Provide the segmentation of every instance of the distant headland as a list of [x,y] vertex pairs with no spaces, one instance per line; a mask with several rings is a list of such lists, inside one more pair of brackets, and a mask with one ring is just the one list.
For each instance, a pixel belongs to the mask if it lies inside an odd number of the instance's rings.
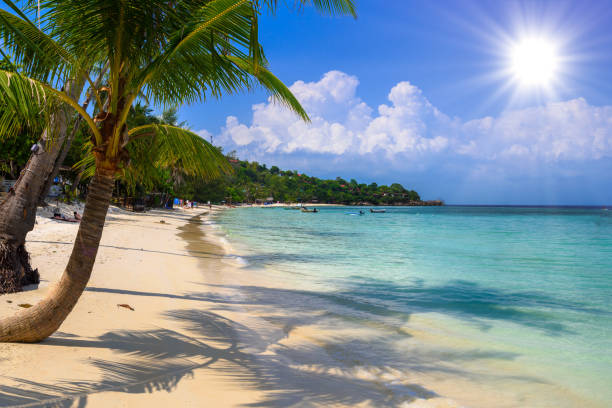
[[214,202],[262,204],[279,202],[284,203],[333,204],[365,206],[441,206],[445,203],[440,200],[423,201],[416,191],[406,188],[397,182],[388,186],[375,183],[365,184],[354,179],[346,180],[340,177],[333,179],[322,179],[304,174],[294,170],[282,170],[276,166],[268,167],[264,164],[240,160],[230,156],[229,160],[234,170],[233,174],[221,180],[217,180],[203,187],[200,191],[196,191],[194,196],[206,197]]

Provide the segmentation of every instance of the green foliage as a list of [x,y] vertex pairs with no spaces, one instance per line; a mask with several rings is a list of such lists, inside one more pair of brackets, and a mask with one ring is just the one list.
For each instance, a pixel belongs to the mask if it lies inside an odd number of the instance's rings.
[[[0,71],[0,101],[5,107],[3,120],[0,116],[0,130],[7,129],[17,133],[16,123],[27,123],[40,114],[49,114],[48,104],[68,104],[84,119],[92,134],[91,143],[84,143],[85,153],[96,152],[95,164],[114,171],[123,168],[125,179],[134,176],[134,183],[152,184],[151,175],[165,168],[178,176],[197,176],[203,179],[217,177],[229,168],[220,151],[177,123],[176,107],[167,111],[158,123],[144,121],[149,113],[136,102],[140,99],[150,101],[157,106],[173,107],[186,103],[262,87],[306,121],[308,116],[290,90],[267,69],[267,61],[258,40],[259,2],[250,0],[224,0],[168,2],[164,0],[137,1],[91,0],[51,0],[44,2],[25,2],[23,11],[11,0],[4,0],[12,12],[0,10],[0,40],[2,47],[22,69],[18,72]],[[96,98],[95,118],[61,87],[71,79],[79,81],[83,76]],[[312,1],[314,6],[325,12],[355,14],[350,0]],[[92,65],[108,65],[108,73],[103,86],[94,85],[89,75]],[[81,162],[89,176],[95,160],[87,153]],[[40,22],[33,24],[27,17],[38,7],[41,12]],[[127,171],[129,158],[137,158],[141,166]],[[273,9],[276,2],[264,2],[261,6]],[[131,124],[128,120],[130,115],[135,116]]]
[[47,93],[42,85],[35,81],[25,77],[16,72],[0,70],[0,141],[8,137],[15,137],[25,132],[43,129],[40,124],[46,122],[50,112],[54,109],[53,100],[47,97]]
[[[0,173],[13,179],[18,177],[21,170],[28,160],[30,155],[30,148],[37,141],[39,135],[42,131],[41,120],[33,120],[29,115],[40,118],[40,114],[39,110],[20,111],[15,109],[14,101],[0,96]],[[10,84],[9,77],[15,74],[15,69],[21,68],[16,66],[7,58],[3,58],[0,62],[0,71],[7,72],[2,76],[2,80],[7,80],[2,84],[10,89],[15,89],[15,84]],[[43,109],[44,104],[40,104],[39,109]]]
[[5,58],[1,60],[0,61],[0,70],[7,71],[14,71],[14,67],[12,63],[9,59]]
[[[172,125],[177,122],[176,109],[167,109],[160,117],[154,116],[152,108],[137,102],[132,108],[127,119],[131,140],[126,147],[128,158],[125,162],[118,177],[121,183],[121,188],[131,196],[143,196],[148,191],[171,193],[188,178],[192,184],[212,180],[232,171],[227,161],[219,149],[214,147],[199,136],[187,129]],[[95,167],[94,157],[91,153],[92,144],[79,133],[75,141],[80,147],[72,148],[70,157],[80,156],[76,163],[76,167],[83,172],[85,178],[93,176]],[[82,128],[83,134],[89,133],[87,128]]]
[[368,185],[359,183],[353,179],[349,182],[339,177],[334,180],[326,180],[301,174],[296,171],[282,171],[276,165],[269,168],[256,162],[241,161],[227,156],[234,168],[234,174],[214,183],[205,184],[192,189],[189,196],[181,197],[201,201],[208,201],[219,202],[224,200],[234,202],[253,202],[273,197],[274,201],[289,202],[307,202],[314,201],[322,203],[355,204],[382,204],[386,205],[403,204],[420,200],[419,194],[413,190],[407,190],[401,184],[395,183],[390,186],[383,185],[379,186],[375,183]]
[[28,160],[30,155],[30,148],[35,142],[36,144],[37,137],[29,133],[23,133],[17,136],[1,138],[0,147],[0,174],[4,174],[12,179],[16,179]]

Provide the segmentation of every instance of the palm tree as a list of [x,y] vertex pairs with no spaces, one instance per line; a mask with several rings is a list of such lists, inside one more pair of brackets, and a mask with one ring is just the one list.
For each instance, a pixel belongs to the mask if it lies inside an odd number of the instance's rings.
[[[57,110],[39,109],[49,113],[49,124],[41,136],[45,148],[31,155],[25,170],[21,173],[14,192],[0,203],[0,211],[4,216],[4,221],[0,221],[0,293],[7,293],[21,290],[21,284],[38,283],[38,272],[31,268],[25,245],[25,237],[34,227],[37,205],[43,203],[77,132],[81,116],[77,116],[72,132],[68,133],[67,123],[71,118],[69,109],[60,105]],[[93,83],[87,74],[88,65],[69,65],[81,60],[74,55],[69,55],[70,50],[59,48],[38,30],[11,1],[4,1],[17,13],[17,17],[4,10],[0,10],[0,34],[4,44],[24,65],[23,72],[34,78],[45,79],[52,73],[68,75],[61,81],[54,81],[65,83],[65,89],[71,89],[71,98],[79,96],[86,81],[95,89],[99,87],[99,82]],[[356,15],[351,0],[302,0],[297,3],[303,5],[311,2],[321,10]],[[263,6],[272,10],[276,9],[276,0],[262,0]],[[80,80],[70,79],[69,74],[79,69],[84,70],[82,75],[72,75]],[[9,114],[9,118],[14,123],[18,122],[18,115]],[[92,96],[90,93],[82,108],[86,110]],[[254,18],[252,34],[257,32],[257,19]],[[256,65],[259,61],[258,53],[253,53]],[[104,67],[98,78],[103,77]],[[57,74],[55,78],[64,78]],[[38,114],[33,120],[39,120]]]
[[[126,147],[134,138],[150,136],[164,140],[165,147],[180,157],[185,170],[204,178],[210,178],[228,170],[229,166],[219,151],[192,132],[174,126],[153,124],[130,129],[125,125],[131,107],[141,96],[157,105],[174,106],[249,89],[258,84],[307,121],[307,115],[290,91],[267,70],[265,56],[258,42],[257,21],[259,10],[257,2],[246,0],[187,0],[170,2],[166,0],[48,0],[42,4],[42,31],[31,25],[22,34],[33,41],[37,38],[45,39],[31,64],[50,67],[55,62],[57,73],[83,73],[82,67],[90,61],[109,61],[109,81],[105,88],[93,89],[99,107],[103,107],[95,117],[90,116],[69,93],[53,86],[56,73],[48,69],[47,78],[27,78],[18,74],[0,71],[0,93],[14,96],[17,107],[27,106],[35,98],[61,101],[76,110],[91,130],[95,165],[95,173],[90,185],[83,216],[69,261],[59,282],[44,300],[38,304],[0,322],[0,341],[38,342],[49,336],[58,328],[77,302],[89,279],[95,260],[112,193],[115,176],[128,159]],[[313,4],[324,9],[354,12],[351,0],[312,0]],[[23,20],[27,17],[15,7],[16,18]],[[269,0],[265,4],[274,8],[276,1]]]
[[[45,122],[39,143],[41,147],[31,155],[12,192],[0,202],[0,212],[4,215],[0,221],[0,293],[7,293],[21,290],[22,284],[38,283],[38,272],[31,268],[28,254],[25,248],[25,237],[34,227],[37,205],[46,195],[68,151],[74,132],[68,135],[68,124],[73,115],[71,110],[64,104],[59,104],[47,98],[38,99],[28,108],[9,96],[4,94],[0,99],[4,108],[0,120],[0,140],[13,136],[23,128],[37,124],[36,128],[41,128],[40,123]],[[64,89],[72,98],[78,99],[86,82],[83,75],[79,74],[70,79],[64,75],[66,56],[25,17],[15,16],[5,10],[0,10],[0,35],[4,46],[14,58],[9,58],[4,54],[4,68],[11,71],[21,71],[36,79],[47,81],[55,70],[56,82],[65,84]],[[19,64],[15,65],[11,59],[19,60]]]
[[[38,272],[32,269],[29,262],[29,256],[24,246],[26,234],[34,228],[36,209],[46,181],[53,172],[54,166],[61,153],[66,136],[69,117],[67,110],[61,106],[45,106],[41,104],[41,111],[52,112],[48,121],[50,125],[43,130],[38,150],[31,155],[10,194],[0,202],[0,212],[4,215],[0,220],[0,293],[8,293],[21,290],[21,284],[38,283]],[[13,123],[17,122],[28,123],[21,120],[19,112],[9,108],[3,113],[15,113],[11,118]],[[3,132],[2,139],[10,138],[14,131],[24,129],[20,126],[16,126],[8,132]],[[79,92],[78,85],[71,86],[73,96],[78,96]],[[2,124],[10,126],[10,121]],[[35,115],[40,112],[27,112]]]

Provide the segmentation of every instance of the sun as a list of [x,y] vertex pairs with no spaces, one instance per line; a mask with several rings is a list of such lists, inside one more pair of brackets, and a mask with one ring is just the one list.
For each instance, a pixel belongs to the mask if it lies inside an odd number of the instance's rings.
[[557,48],[555,43],[545,38],[535,37],[526,37],[515,43],[510,47],[509,59],[510,63],[510,72],[514,79],[523,87],[549,87],[555,79],[559,68],[559,60]]

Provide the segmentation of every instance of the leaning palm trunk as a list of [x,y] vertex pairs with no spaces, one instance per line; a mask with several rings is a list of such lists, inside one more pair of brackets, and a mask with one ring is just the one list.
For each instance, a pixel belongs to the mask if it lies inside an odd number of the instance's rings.
[[[62,323],[81,295],[91,274],[112,192],[114,175],[120,164],[129,162],[128,144],[137,138],[153,136],[156,158],[152,163],[169,168],[179,163],[185,174],[211,179],[230,172],[231,168],[220,151],[192,132],[170,125],[150,124],[127,129],[127,119],[131,107],[141,95],[161,105],[182,104],[250,88],[256,83],[262,85],[273,96],[307,120],[308,116],[291,91],[266,68],[266,60],[258,40],[258,1],[249,0],[181,1],[181,8],[166,0],[157,1],[149,0],[151,7],[141,7],[142,1],[130,0],[113,3],[113,7],[107,7],[94,0],[51,0],[44,3],[56,41],[27,21],[13,15],[8,16],[25,29],[18,31],[13,23],[0,24],[1,28],[18,38],[27,38],[26,44],[35,53],[43,53],[40,64],[45,68],[48,60],[80,66],[82,60],[110,60],[109,80],[105,92],[108,105],[94,119],[80,106],[75,98],[31,78],[22,78],[0,72],[0,90],[11,95],[17,93],[23,107],[29,107],[23,101],[28,93],[9,87],[9,78],[23,88],[54,97],[71,106],[83,117],[92,133],[92,151],[96,160],[96,173],[90,186],[83,218],[68,265],[57,286],[41,303],[14,316],[0,321],[0,341],[38,342],[51,335]],[[319,9],[354,13],[352,0],[312,1]],[[44,50],[32,45],[34,39],[45,46]],[[101,89],[95,91],[98,99],[102,97]],[[272,9],[276,2],[264,2]]]
[[[73,142],[78,132],[82,120],[82,116],[77,116],[73,125],[73,127],[70,133],[65,139],[65,141],[58,158],[56,160],[51,173],[47,178],[45,184],[42,189],[39,199],[39,205],[45,205],[45,200],[49,192],[55,178],[58,176],[60,168],[67,156],[71,148]],[[108,68],[108,62],[100,72],[97,79],[94,84],[82,106],[85,111],[88,108],[96,88],[99,87]],[[78,92],[82,91],[82,85]],[[71,96],[75,96],[74,92]]]
[[98,168],[90,185],[83,216],[76,238],[72,253],[66,268],[60,280],[44,300],[29,309],[25,309],[16,315],[0,320],[0,342],[38,342],[46,338],[56,331],[76,304],[87,284],[95,261],[114,185],[114,170],[109,170]]
[[[33,153],[13,188],[6,199],[0,203],[0,212],[3,216],[0,220],[0,293],[11,293],[20,291],[24,285],[40,282],[38,271],[32,269],[29,260],[29,256],[24,246],[26,235],[33,229],[36,218],[36,210],[41,197],[47,195],[47,183],[49,178],[53,177],[54,168],[58,165],[58,158],[66,147],[67,127],[70,117],[68,107],[60,107],[50,118],[49,126],[45,129],[42,136],[44,151]],[[78,98],[83,88],[83,82],[70,81],[67,86],[71,95]]]
[[[33,228],[35,222],[36,208],[45,182],[52,170],[64,140],[66,134],[67,114],[62,108],[57,114],[52,116],[55,137],[49,150],[41,153],[34,153],[26,165],[15,185],[6,198],[0,205],[0,212],[3,216],[0,220],[0,293],[10,293],[20,291],[23,284],[38,283],[38,272],[33,270],[29,263],[29,257],[24,247],[25,237]],[[50,137],[50,129],[46,129],[42,139]]]
[[[76,118],[76,119],[71,132],[67,136],[64,141],[64,143],[58,158],[57,158],[51,171],[43,187],[39,196],[39,205],[46,205],[45,200],[49,193],[55,179],[59,174],[59,170],[65,159],[72,145],[73,140],[76,136],[81,120],[80,116]],[[85,109],[87,108],[89,101],[85,101],[87,102],[83,105]]]

